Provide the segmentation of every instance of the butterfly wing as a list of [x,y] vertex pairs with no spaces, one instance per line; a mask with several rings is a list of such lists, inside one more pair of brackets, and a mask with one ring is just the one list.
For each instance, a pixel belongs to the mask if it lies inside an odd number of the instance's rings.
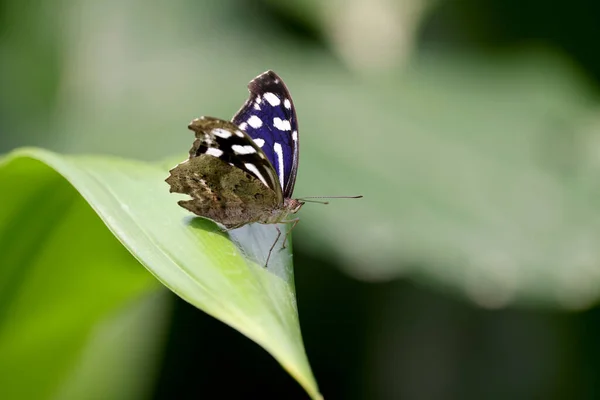
[[259,179],[243,170],[227,163],[217,157],[203,154],[199,156],[190,158],[170,170],[170,174],[166,181],[170,186],[170,192],[174,192],[189,195],[191,199],[178,201],[179,205],[195,214],[212,220],[223,225],[228,229],[233,229],[253,222],[270,223],[274,216],[273,211],[279,209],[282,205],[277,198],[275,192],[264,185]]
[[283,195],[276,172],[264,153],[248,134],[242,131],[239,127],[228,121],[210,117],[202,117],[192,121],[188,127],[195,132],[196,139],[189,153],[190,159],[205,154],[216,157],[227,163],[240,169],[255,177],[275,193],[279,203],[283,203]]
[[252,80],[248,85],[250,96],[242,107],[233,118],[232,122],[246,132],[262,150],[273,167],[280,183],[283,196],[287,198],[291,197],[294,187],[297,173],[299,156],[298,127],[296,113],[291,97],[287,88],[280,77],[272,71],[267,71]]

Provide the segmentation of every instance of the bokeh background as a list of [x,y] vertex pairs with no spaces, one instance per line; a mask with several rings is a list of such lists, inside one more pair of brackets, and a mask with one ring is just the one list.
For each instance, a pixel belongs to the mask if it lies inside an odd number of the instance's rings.
[[[22,146],[37,146],[64,153],[108,154],[154,162],[186,156],[192,138],[186,123],[202,114],[229,119],[247,98],[247,81],[269,68],[281,75],[294,97],[300,125],[301,153],[295,196],[361,194],[366,198],[305,206],[294,234],[295,270],[299,312],[306,350],[325,399],[551,399],[600,397],[600,206],[600,111],[598,93],[600,74],[600,3],[589,0],[565,2],[494,0],[289,0],[154,1],[2,0],[0,4],[0,153]],[[235,331],[171,295],[168,308],[155,317],[165,321],[156,357],[158,367],[143,398],[205,398],[210,391],[222,398],[307,398],[300,388],[266,352]]]

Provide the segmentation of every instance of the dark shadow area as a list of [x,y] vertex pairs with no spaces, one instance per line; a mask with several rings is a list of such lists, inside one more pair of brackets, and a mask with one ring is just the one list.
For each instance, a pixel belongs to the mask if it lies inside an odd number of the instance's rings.
[[214,398],[219,399],[308,399],[302,389],[280,366],[267,352],[238,332],[173,295],[173,299],[176,303],[166,346],[166,352],[152,398],[157,400]]
[[249,20],[248,23],[251,26],[255,25],[261,29],[267,29],[275,37],[279,40],[284,39],[293,40],[299,44],[324,49],[326,46],[326,40],[323,34],[315,20],[314,15],[300,12],[298,8],[281,3],[277,5],[273,2],[262,0],[244,0],[236,10],[244,17]]
[[568,2],[550,2],[539,0],[518,1],[514,0],[467,0],[459,2],[440,2],[427,19],[421,30],[421,42],[426,43],[434,43],[485,52],[514,49],[524,45],[538,44],[551,47],[567,54],[575,60],[596,83],[600,83],[600,54],[597,50],[597,40],[600,35],[600,3],[593,0],[576,0]]

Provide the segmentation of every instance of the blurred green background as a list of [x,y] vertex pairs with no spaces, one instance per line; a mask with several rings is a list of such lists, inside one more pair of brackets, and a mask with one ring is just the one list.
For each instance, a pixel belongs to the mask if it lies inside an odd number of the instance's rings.
[[[298,114],[302,150],[295,196],[361,194],[366,198],[305,206],[294,234],[295,271],[300,321],[308,357],[325,399],[411,399],[600,398],[600,307],[600,206],[600,111],[598,93],[600,74],[600,4],[591,0],[551,3],[538,0],[371,0],[293,1],[258,0],[186,1],[0,1],[0,153],[31,145],[66,153],[99,153],[151,161],[186,157],[192,138],[186,123],[202,114],[229,119],[247,98],[247,82],[269,68],[281,75],[292,93]],[[221,398],[307,398],[300,388],[268,354],[243,336],[176,298],[164,293],[156,312],[139,312],[149,328],[141,337],[158,336],[151,344],[155,374],[144,381],[144,393],[125,398],[201,398],[214,391]]]

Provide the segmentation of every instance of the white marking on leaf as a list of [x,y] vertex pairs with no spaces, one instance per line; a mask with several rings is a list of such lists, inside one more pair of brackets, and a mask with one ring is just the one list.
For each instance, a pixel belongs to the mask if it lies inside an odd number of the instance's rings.
[[251,154],[256,153],[256,149],[253,146],[249,145],[232,145],[231,147],[233,151],[237,154],[243,155],[246,154]]
[[207,149],[206,154],[216,157],[220,157],[223,155],[223,151],[219,149],[211,147]]
[[263,147],[265,143],[264,139],[260,138],[256,138],[255,140],[254,138],[254,141],[257,145],[258,146],[262,148]]
[[291,103],[289,99],[285,99],[284,102],[284,107],[287,109],[291,109]]
[[275,152],[277,156],[278,166],[278,172],[280,184],[282,186],[282,190],[283,190],[284,168],[283,155],[283,151],[282,147],[279,143],[275,143],[274,146],[274,152]]
[[218,137],[226,139],[232,136],[232,134],[230,131],[220,128],[216,128],[212,130],[212,134]]
[[261,127],[263,123],[263,122],[258,116],[254,115],[252,115],[247,121],[248,124],[252,127],[256,129]]
[[273,117],[273,125],[278,129],[282,131],[287,131],[291,130],[291,125],[289,121],[287,120],[283,120],[279,117],[275,117],[274,119]]
[[269,92],[268,92],[263,95],[266,101],[267,100],[271,106],[279,106],[281,103],[280,99],[273,93]]
[[258,178],[262,181],[264,185],[268,187],[268,185],[265,179],[260,173],[255,165],[250,163],[245,163],[244,166]]

